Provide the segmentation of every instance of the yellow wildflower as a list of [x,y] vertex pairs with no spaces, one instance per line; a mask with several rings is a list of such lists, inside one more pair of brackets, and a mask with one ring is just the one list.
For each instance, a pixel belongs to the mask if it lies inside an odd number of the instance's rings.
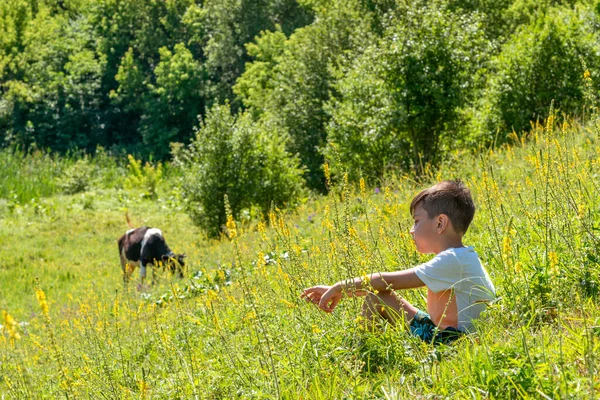
[[296,305],[284,299],[281,299],[281,302],[290,308],[295,308],[296,306]]
[[326,180],[327,186],[330,187],[331,187],[331,177],[329,165],[330,164],[326,163],[323,166],[324,173]]
[[35,288],[36,293],[36,297],[40,306],[42,310],[43,315],[47,317],[49,316],[49,309],[45,294],[42,289]]
[[237,233],[235,221],[233,219],[232,215],[227,216],[227,221],[226,225],[227,229],[227,234],[230,239],[232,239],[236,237]]
[[549,267],[551,273],[553,274],[557,274],[558,272],[558,267],[557,269],[558,263],[558,256],[556,252],[552,251],[548,253]]
[[5,311],[2,312],[3,318],[6,331],[8,332],[9,338],[11,341],[20,339],[21,337],[17,330],[18,323],[17,325],[17,323],[12,316]]
[[578,216],[579,218],[583,218],[585,216],[586,210],[586,205],[582,203],[581,202],[578,206]]

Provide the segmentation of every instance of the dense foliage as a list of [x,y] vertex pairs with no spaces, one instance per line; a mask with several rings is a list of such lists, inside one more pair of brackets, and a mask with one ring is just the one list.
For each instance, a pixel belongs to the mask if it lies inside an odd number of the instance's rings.
[[216,105],[211,109],[188,150],[180,152],[177,161],[181,162],[183,170],[182,186],[182,194],[185,199],[185,207],[192,220],[213,236],[217,236],[226,221],[224,198],[227,194],[234,217],[238,218],[243,214],[256,219],[268,214],[273,206],[286,206],[298,200],[303,189],[302,169],[297,158],[288,154],[285,147],[286,138],[280,136],[274,126],[253,124],[248,114],[241,114],[237,118],[231,114],[228,104],[222,106]]
[[[216,105],[228,108],[235,126],[220,135],[248,132],[277,144],[252,150],[275,152],[247,159],[246,181],[256,183],[279,167],[295,172],[280,174],[292,189],[283,197],[259,195],[248,204],[235,201],[237,186],[226,183],[235,215],[245,208],[266,209],[267,200],[298,203],[296,172],[301,168],[304,187],[317,192],[326,192],[322,163],[328,159],[334,175],[350,170],[350,180],[363,176],[380,182],[391,169],[418,176],[430,165],[440,164],[453,150],[482,148],[505,141],[514,131],[518,136],[531,128],[530,122],[546,118],[552,102],[559,113],[583,116],[600,87],[600,3],[596,0],[432,0],[48,0],[8,0],[0,3],[0,146],[27,152],[41,149],[68,155],[75,151],[94,153],[99,145],[112,154],[132,154],[144,160],[169,161],[175,157],[171,149],[190,145],[198,177],[224,168],[236,172],[236,165],[219,166],[224,162],[215,156],[205,157],[196,150],[203,138],[196,135]],[[192,205],[201,198],[214,200],[200,209],[222,210],[210,220],[223,222],[221,191],[205,194],[204,181],[182,191]],[[275,166],[261,160],[285,157]],[[202,221],[192,207],[190,213],[195,221]],[[239,139],[222,138],[232,144]]]
[[97,145],[122,147],[146,156],[168,157],[169,141],[187,142],[191,139],[198,115],[204,115],[207,106],[233,97],[231,88],[243,70],[244,63],[250,60],[243,46],[263,30],[273,30],[279,25],[287,34],[310,21],[310,12],[292,0],[215,1],[163,0],[75,0],[58,2],[53,0],[9,0],[0,3],[0,130],[3,145],[35,146],[64,152],[76,148],[93,151]]

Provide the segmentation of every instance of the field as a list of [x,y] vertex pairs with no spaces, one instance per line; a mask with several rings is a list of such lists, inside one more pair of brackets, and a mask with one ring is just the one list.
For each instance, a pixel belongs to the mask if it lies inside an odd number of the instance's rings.
[[[583,123],[557,121],[552,114],[547,124],[534,126],[530,134],[514,138],[510,146],[473,153],[454,153],[436,170],[430,169],[419,182],[405,175],[390,176],[384,185],[376,187],[367,182],[348,183],[343,176],[331,177],[329,197],[310,197],[296,211],[273,210],[264,223],[244,217],[228,224],[228,235],[212,241],[189,222],[177,188],[177,168],[137,170],[123,166],[103,153],[94,158],[55,158],[39,153],[0,153],[2,190],[12,194],[0,200],[0,325],[0,398],[208,398],[364,399],[445,398],[590,398],[600,397],[600,235],[600,125],[594,120]],[[384,325],[375,333],[361,328],[358,301],[346,301],[330,316],[299,299],[302,288],[377,271],[408,268],[430,257],[416,254],[409,232],[412,222],[408,208],[414,194],[438,180],[460,177],[471,187],[478,210],[464,243],[475,247],[496,285],[498,297],[479,322],[477,332],[450,346],[433,347],[412,337],[400,327]],[[127,229],[126,213],[134,224],[160,227],[173,251],[187,253],[188,276],[182,280],[157,272],[159,283],[139,290],[134,283],[124,288],[115,240]],[[408,300],[424,308],[424,290],[406,291]],[[68,194],[79,181],[85,190]]]

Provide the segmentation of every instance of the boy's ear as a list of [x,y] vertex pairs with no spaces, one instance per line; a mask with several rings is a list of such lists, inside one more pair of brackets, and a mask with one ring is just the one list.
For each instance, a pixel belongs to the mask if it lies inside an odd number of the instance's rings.
[[450,221],[449,217],[445,214],[441,214],[437,216],[437,225],[436,230],[438,234],[440,234],[446,230]]

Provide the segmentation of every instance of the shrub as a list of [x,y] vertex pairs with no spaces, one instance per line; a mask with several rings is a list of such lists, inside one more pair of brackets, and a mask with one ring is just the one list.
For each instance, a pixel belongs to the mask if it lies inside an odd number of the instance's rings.
[[438,160],[444,137],[455,139],[460,107],[464,106],[474,84],[473,73],[483,64],[485,42],[483,34],[473,16],[454,13],[439,5],[415,1],[397,10],[398,16],[384,33],[382,39],[371,45],[353,63],[336,85],[336,95],[326,109],[332,117],[327,130],[329,141],[324,153],[330,160],[341,159],[340,163],[333,163],[333,167],[340,166],[353,172],[356,178],[359,172],[371,178],[380,178],[388,166],[400,166],[405,170]]
[[131,188],[141,188],[145,190],[144,197],[152,198],[156,198],[157,194],[157,188],[162,178],[162,164],[159,162],[155,167],[147,161],[142,167],[142,161],[137,159],[131,155],[128,155],[129,165],[128,164],[129,175],[126,180],[125,186]]
[[[492,60],[492,69],[489,80],[473,120],[474,142],[490,143],[496,140],[503,142],[512,131],[519,132],[530,127],[530,121],[543,120],[548,113],[552,101],[561,112],[568,114],[579,114],[585,102],[584,95],[584,68],[580,60],[582,59],[589,65],[598,65],[600,50],[598,32],[593,26],[597,18],[590,10],[584,11],[579,9],[553,8],[544,16],[517,32],[503,47],[499,55]],[[593,75],[599,72],[591,69]]]
[[76,162],[66,169],[63,178],[59,185],[65,194],[75,194],[89,190],[96,172],[96,168],[90,162],[87,156],[84,157],[77,160]]
[[224,202],[224,194],[228,195],[234,218],[238,218],[242,210],[258,207],[266,214],[273,203],[280,206],[292,204],[298,201],[303,191],[302,169],[296,156],[290,155],[285,149],[286,137],[280,137],[281,128],[266,124],[254,124],[248,114],[242,114],[237,117],[232,116],[229,105],[214,105],[208,113],[189,148],[177,157],[183,162],[183,174],[182,191],[186,209],[192,220],[212,236],[217,236],[226,220]]

